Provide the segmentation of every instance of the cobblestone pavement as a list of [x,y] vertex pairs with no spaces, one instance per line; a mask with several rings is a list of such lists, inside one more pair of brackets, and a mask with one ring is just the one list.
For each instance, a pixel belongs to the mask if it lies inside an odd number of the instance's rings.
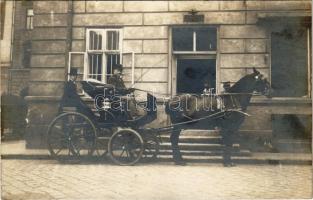
[[169,200],[182,199],[186,200],[193,199],[201,200],[204,199],[231,199],[238,198],[243,199],[264,198],[312,198],[312,175],[311,166],[305,165],[241,165],[231,168],[225,168],[218,164],[203,164],[195,163],[185,166],[175,166],[170,163],[142,164],[135,166],[117,166],[110,164],[99,163],[83,164],[64,164],[49,160],[2,160],[2,199],[9,199],[107,199],[111,200],[118,199],[125,199],[129,200],[138,199],[150,200],[151,199]]

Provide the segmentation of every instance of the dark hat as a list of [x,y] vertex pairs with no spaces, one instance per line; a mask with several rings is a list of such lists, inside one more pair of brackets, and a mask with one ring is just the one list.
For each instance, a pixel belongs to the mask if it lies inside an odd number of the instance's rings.
[[230,81],[224,81],[226,82],[222,82],[223,86],[224,89],[228,89],[232,86],[231,85]]
[[117,64],[113,66],[113,69],[116,69],[120,71],[123,71],[123,65],[121,64]]
[[70,68],[70,72],[69,75],[77,76],[78,74],[78,68]]

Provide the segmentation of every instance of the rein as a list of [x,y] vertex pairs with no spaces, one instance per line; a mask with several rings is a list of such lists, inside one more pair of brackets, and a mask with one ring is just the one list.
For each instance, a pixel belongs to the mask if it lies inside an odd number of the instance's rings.
[[[226,115],[227,115],[228,112],[236,112],[247,116],[251,116],[251,115],[242,111],[235,109],[228,109],[230,110],[220,111],[218,112],[207,116],[191,120],[184,122],[177,123],[167,126],[159,128],[155,128],[155,130],[160,131],[166,131],[166,130],[174,128],[176,126],[183,125],[194,122],[198,122],[203,120],[211,118],[216,119],[214,118],[219,118]],[[217,116],[221,114],[222,116]]]
[[[221,94],[217,94],[219,95],[214,94],[211,96],[223,96],[238,95],[250,95],[261,96],[261,94],[257,93],[223,93]],[[132,88],[132,89],[145,92],[153,94],[167,95],[171,95],[168,93],[160,93],[152,91],[135,88]],[[207,95],[205,94],[200,94],[203,95]],[[210,96],[209,94],[208,96]]]

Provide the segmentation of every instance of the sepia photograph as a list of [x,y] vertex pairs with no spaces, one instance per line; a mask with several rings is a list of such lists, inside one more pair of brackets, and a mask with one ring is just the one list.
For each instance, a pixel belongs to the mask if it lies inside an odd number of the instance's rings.
[[312,0],[47,0],[0,0],[1,134],[1,200],[199,200],[227,199],[313,199],[312,159]]

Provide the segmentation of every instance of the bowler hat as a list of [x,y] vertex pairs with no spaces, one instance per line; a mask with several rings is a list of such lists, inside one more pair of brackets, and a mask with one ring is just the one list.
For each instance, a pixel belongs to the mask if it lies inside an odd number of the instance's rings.
[[77,76],[78,74],[78,69],[76,68],[71,68],[70,71],[69,75]]
[[120,71],[123,71],[123,65],[119,64],[117,64],[113,66],[113,69],[116,69]]

